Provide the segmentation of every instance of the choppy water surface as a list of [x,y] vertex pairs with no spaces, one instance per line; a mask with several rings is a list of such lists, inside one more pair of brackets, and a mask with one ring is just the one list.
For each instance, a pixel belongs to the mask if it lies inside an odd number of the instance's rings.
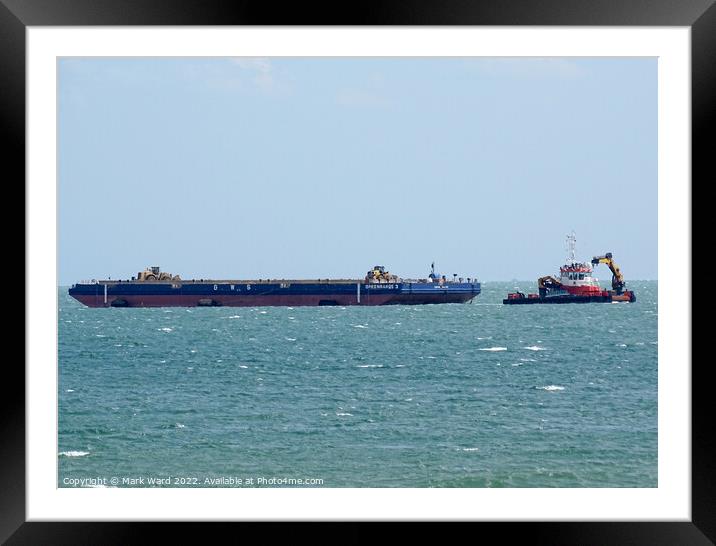
[[151,486],[151,479],[170,478],[168,485],[216,487],[236,485],[285,486],[300,484],[279,479],[319,479],[324,487],[657,487],[657,282],[630,281],[638,303],[505,306],[500,301],[516,284],[527,293],[534,283],[488,283],[473,304],[382,307],[87,309],[59,289],[59,487],[104,484],[81,479],[116,477],[119,486]]

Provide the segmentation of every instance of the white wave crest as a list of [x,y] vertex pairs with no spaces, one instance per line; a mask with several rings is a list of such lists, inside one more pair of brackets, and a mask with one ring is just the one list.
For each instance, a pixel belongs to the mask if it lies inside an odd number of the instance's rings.
[[553,385],[546,385],[548,386],[536,387],[536,388],[541,390],[550,391],[560,391],[565,390],[565,387],[561,386]]
[[508,349],[505,347],[492,347],[488,348],[481,348],[478,350],[483,351],[493,351],[491,352],[500,351],[505,351]]
[[524,348],[527,350],[538,351],[547,350],[543,347],[537,346],[529,346]]
[[89,452],[83,451],[69,450],[71,451],[64,451],[59,453],[59,455],[67,457],[80,457],[85,456],[90,454]]

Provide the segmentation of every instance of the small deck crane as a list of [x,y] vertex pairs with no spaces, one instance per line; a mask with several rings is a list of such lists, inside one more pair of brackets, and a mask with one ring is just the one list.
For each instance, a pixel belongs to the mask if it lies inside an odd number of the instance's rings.
[[612,289],[618,294],[623,293],[626,284],[623,275],[615,262],[614,262],[611,251],[602,256],[596,256],[592,258],[591,263],[595,265],[602,263],[607,265],[612,273]]

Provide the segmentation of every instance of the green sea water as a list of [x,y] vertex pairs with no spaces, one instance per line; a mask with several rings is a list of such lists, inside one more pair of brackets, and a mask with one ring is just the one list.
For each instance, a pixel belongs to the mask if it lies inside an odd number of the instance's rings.
[[67,287],[59,288],[58,486],[181,487],[657,487],[657,281],[630,281],[627,286],[637,293],[637,303],[504,306],[500,302],[509,290],[534,291],[534,282],[483,283],[483,293],[470,304],[368,307],[89,309],[67,296]]

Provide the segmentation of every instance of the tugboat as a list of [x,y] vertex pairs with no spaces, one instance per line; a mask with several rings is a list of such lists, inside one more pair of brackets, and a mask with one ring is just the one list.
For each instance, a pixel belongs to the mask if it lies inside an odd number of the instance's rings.
[[[625,290],[626,283],[620,270],[614,261],[612,253],[593,257],[590,263],[576,261],[576,237],[573,231],[567,238],[567,248],[568,254],[566,262],[560,269],[559,279],[549,275],[541,277],[537,280],[538,288],[538,294],[525,294],[521,292],[509,293],[503,304],[573,303],[584,303],[599,302],[603,303],[618,302],[636,302],[636,297],[633,291]],[[606,264],[612,273],[612,290],[604,290],[599,286],[598,279],[592,276],[593,269],[591,265]]]

